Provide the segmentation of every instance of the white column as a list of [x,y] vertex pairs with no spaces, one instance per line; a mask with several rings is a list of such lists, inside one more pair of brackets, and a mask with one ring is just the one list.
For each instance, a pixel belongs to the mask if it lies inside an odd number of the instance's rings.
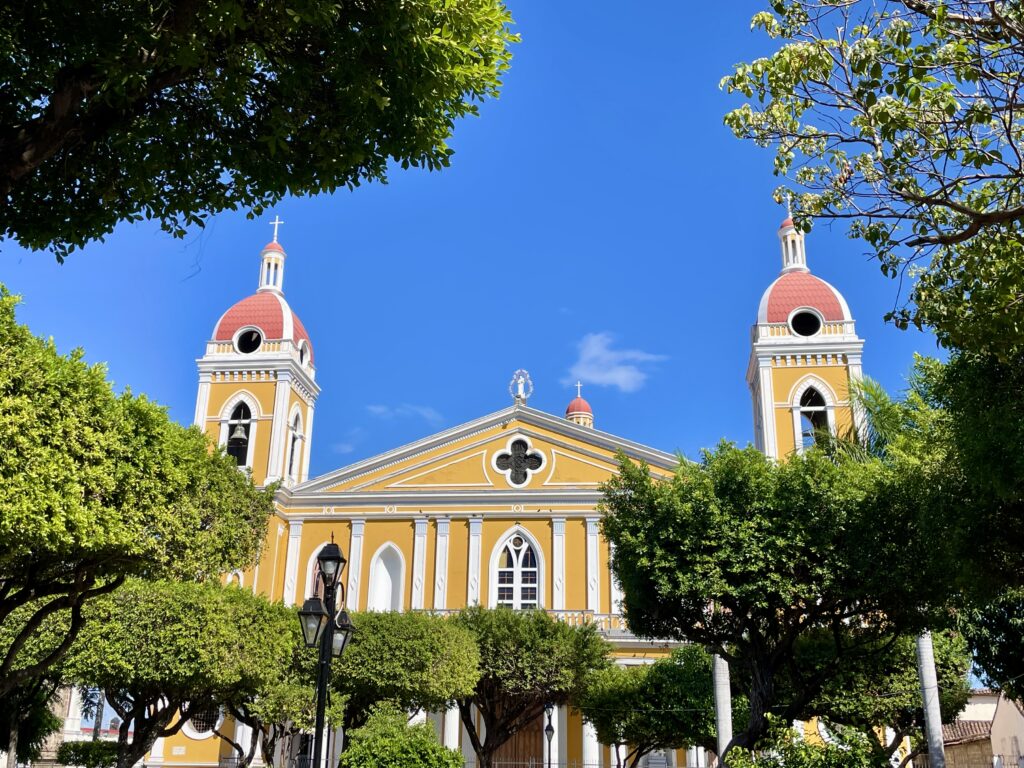
[[78,686],[70,686],[68,690],[68,703],[66,716],[63,729],[65,733],[69,733],[78,735],[81,729],[81,698]]
[[557,707],[556,721],[555,725],[558,742],[558,748],[556,755],[560,764],[564,766],[568,766],[568,740],[567,735],[568,712],[566,706],[562,705]]
[[358,610],[360,595],[360,582],[365,520],[361,518],[353,518],[352,523],[348,562],[348,576],[346,600],[347,609],[353,611]]
[[147,762],[150,763],[162,763],[164,759],[164,753],[165,739],[161,737],[156,739],[150,751],[150,756]]
[[772,357],[758,355],[758,369],[762,425],[763,452],[770,458],[778,458],[778,444],[775,417],[775,412],[772,370]]
[[268,483],[281,478],[285,439],[288,428],[288,414],[287,410],[290,392],[291,374],[285,370],[277,373],[277,382],[275,391],[274,412],[272,416],[272,426],[269,458],[266,482]]
[[252,731],[251,727],[245,724],[240,721],[236,720],[234,731],[234,741],[247,753],[252,735]]
[[439,518],[436,522],[437,529],[436,538],[434,593],[433,606],[435,610],[446,610],[446,595],[448,564],[450,522],[448,518]]
[[600,584],[598,554],[599,548],[598,527],[599,517],[588,517],[586,521],[586,567],[587,589],[587,609],[595,613],[600,612]]
[[610,611],[614,614],[622,615],[622,590],[611,566],[611,563],[614,558],[614,545],[609,542],[609,563]]
[[303,523],[303,520],[291,520],[289,524],[289,535],[285,568],[285,579],[283,599],[286,606],[293,606],[296,601],[297,579]]
[[452,749],[458,749],[460,745],[459,740],[461,721],[458,706],[453,706],[444,713],[443,734],[442,744],[446,747]]
[[598,741],[595,729],[591,724],[584,722],[583,727],[582,762],[582,768],[600,768],[601,764],[601,747]]
[[308,479],[311,450],[312,436],[314,413],[314,406],[310,404],[307,411],[307,415],[303,440],[304,443],[303,450],[302,464],[299,477],[299,482],[304,482]]
[[194,416],[194,425],[198,426],[205,432],[206,421],[208,414],[207,412],[209,400],[211,376],[210,372],[204,372],[199,374],[199,384],[197,394],[196,406]]
[[427,715],[426,711],[421,708],[410,717],[408,721],[410,725],[420,724],[427,721]]
[[[564,762],[561,756],[563,749],[562,744],[565,740],[561,723],[561,711],[562,707],[556,707],[553,713],[551,722],[554,732],[550,744],[550,753],[548,743],[545,732],[543,739],[543,768],[547,768],[549,761],[552,766],[557,766]],[[546,713],[542,716],[543,722],[543,727],[546,729],[548,721]]]
[[917,637],[917,657],[925,720],[925,729],[928,746],[928,760],[930,768],[945,768],[945,759],[938,685],[934,657],[932,637],[929,630]]
[[727,747],[732,740],[732,726],[731,693],[728,662],[717,654],[713,658],[713,688],[716,719],[717,745],[720,765],[726,765],[723,759]]
[[424,605],[427,528],[427,518],[421,518],[414,521],[413,577],[412,584],[411,610],[422,610]]
[[565,517],[552,518],[552,610],[565,610]]
[[469,544],[467,584],[467,605],[480,604],[481,560],[481,549],[482,519],[477,517],[469,519],[469,533],[470,537]]

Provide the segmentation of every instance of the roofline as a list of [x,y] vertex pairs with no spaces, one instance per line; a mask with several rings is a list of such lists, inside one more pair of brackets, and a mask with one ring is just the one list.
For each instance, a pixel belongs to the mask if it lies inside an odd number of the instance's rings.
[[679,465],[679,457],[590,427],[583,427],[563,418],[519,404],[514,404],[500,410],[431,435],[318,476],[292,487],[289,495],[295,497],[325,489],[340,482],[403,460],[420,452],[462,439],[475,433],[483,431],[505,420],[517,419],[558,432],[612,451],[623,451],[626,455],[666,470],[672,470]]

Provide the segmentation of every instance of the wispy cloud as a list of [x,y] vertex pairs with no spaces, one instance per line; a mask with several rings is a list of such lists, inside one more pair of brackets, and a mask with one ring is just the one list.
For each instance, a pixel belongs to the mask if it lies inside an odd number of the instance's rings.
[[444,421],[442,416],[434,407],[404,403],[396,406],[376,404],[366,406],[368,412],[372,415],[381,419],[390,420],[405,418],[418,418],[435,425]]
[[667,359],[664,355],[650,353],[637,349],[612,349],[615,339],[612,334],[605,332],[586,334],[578,344],[578,357],[562,383],[571,384],[578,380],[587,384],[616,387],[623,392],[633,392],[638,390],[646,383],[649,365]]
[[353,453],[361,442],[366,433],[365,429],[359,426],[348,429],[341,437],[342,439],[331,444],[331,450],[335,453],[342,455]]

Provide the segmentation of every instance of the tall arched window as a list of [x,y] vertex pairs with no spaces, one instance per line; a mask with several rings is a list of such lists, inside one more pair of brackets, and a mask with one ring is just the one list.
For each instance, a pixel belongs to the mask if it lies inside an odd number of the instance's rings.
[[802,449],[807,449],[815,444],[818,434],[829,429],[826,400],[817,389],[810,387],[801,396],[799,409]]
[[302,438],[301,429],[301,422],[299,414],[296,414],[291,426],[291,433],[289,447],[287,470],[288,477],[293,481],[297,479],[300,447]]
[[238,466],[245,466],[247,461],[252,418],[250,408],[246,403],[242,402],[237,405],[232,412],[228,422],[227,453],[234,457]]
[[532,546],[523,536],[516,534],[508,541],[499,556],[497,572],[497,605],[506,606],[516,609],[538,608],[538,584],[539,576],[537,556]]
[[403,602],[404,564],[401,554],[393,544],[387,544],[380,549],[371,562],[369,590],[367,608],[372,611],[401,611]]

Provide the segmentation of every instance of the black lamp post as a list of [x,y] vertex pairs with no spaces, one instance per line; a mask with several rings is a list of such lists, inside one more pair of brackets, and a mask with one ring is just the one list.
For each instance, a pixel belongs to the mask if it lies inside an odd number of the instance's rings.
[[545,705],[545,711],[547,718],[547,722],[544,731],[547,741],[547,768],[551,768],[552,764],[552,743],[555,731],[554,727],[552,723],[552,719],[554,708],[553,704],[549,703]]
[[354,629],[345,609],[337,610],[338,596],[344,601],[344,590],[339,581],[347,560],[333,540],[318,553],[319,577],[324,587],[324,600],[317,597],[308,598],[299,612],[300,623],[306,646],[319,648],[314,746],[311,768],[319,768],[322,758],[327,692],[331,659],[341,655]]

